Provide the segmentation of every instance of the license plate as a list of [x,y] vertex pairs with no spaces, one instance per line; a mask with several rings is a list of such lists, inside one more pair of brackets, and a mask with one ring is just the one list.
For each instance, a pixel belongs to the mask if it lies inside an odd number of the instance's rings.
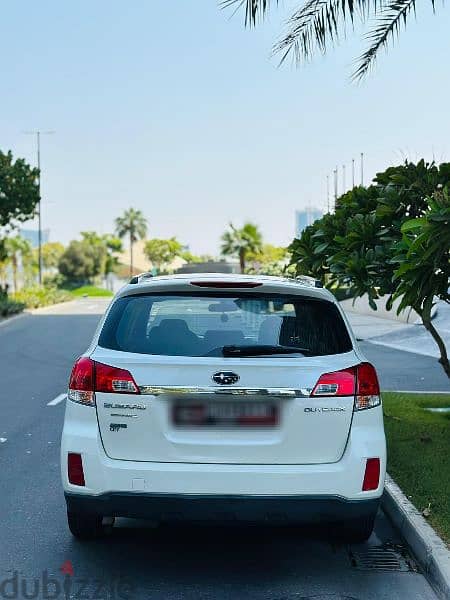
[[274,403],[258,402],[221,402],[199,403],[180,403],[173,404],[173,411],[172,413],[174,425],[181,426],[217,427],[221,426],[232,427],[270,427],[275,426],[278,422],[278,408]]

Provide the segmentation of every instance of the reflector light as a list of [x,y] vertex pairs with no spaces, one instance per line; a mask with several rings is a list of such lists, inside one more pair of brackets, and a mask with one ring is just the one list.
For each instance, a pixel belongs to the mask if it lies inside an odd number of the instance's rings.
[[353,396],[355,393],[355,367],[321,375],[310,396],[320,396],[324,397],[331,396],[335,397],[344,396]]
[[68,468],[68,477],[69,483],[79,486],[85,486],[85,481],[82,460],[81,454],[75,453],[68,453],[68,460],[67,464]]
[[380,475],[380,458],[370,458],[366,460],[366,465],[363,483],[362,487],[362,491],[366,491],[375,490],[378,488]]
[[253,288],[258,287],[263,285],[259,282],[247,281],[236,282],[230,281],[191,281],[190,284],[198,287],[213,288],[226,288],[230,289],[239,288]]

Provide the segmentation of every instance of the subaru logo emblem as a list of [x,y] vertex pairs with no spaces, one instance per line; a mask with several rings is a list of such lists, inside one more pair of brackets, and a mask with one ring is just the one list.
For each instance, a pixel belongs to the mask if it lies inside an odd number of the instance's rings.
[[238,382],[240,378],[238,374],[228,371],[223,371],[217,372],[212,376],[214,382],[220,385],[230,385]]

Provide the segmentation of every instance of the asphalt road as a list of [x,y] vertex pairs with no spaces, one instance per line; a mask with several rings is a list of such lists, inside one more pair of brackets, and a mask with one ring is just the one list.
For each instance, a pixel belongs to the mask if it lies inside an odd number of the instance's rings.
[[[65,402],[48,406],[49,402],[65,391],[71,363],[86,347],[105,305],[100,301],[84,300],[0,324],[0,598],[109,598],[124,598],[129,590],[132,598],[160,599],[226,599],[305,600],[372,600],[435,599],[434,593],[409,556],[384,514],[380,512],[374,533],[368,543],[359,546],[335,545],[327,538],[326,533],[284,528],[177,527],[153,529],[148,523],[120,520],[105,540],[82,544],[73,539],[66,528],[64,503],[59,476],[59,442]],[[390,381],[390,365],[397,355],[395,350],[390,361],[379,360],[383,380]],[[398,369],[409,368],[410,360],[399,363]]]

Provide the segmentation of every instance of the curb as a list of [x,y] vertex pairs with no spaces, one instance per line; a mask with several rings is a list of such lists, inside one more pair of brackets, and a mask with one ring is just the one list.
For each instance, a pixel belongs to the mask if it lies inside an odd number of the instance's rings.
[[390,476],[386,475],[385,491],[382,497],[382,507],[393,523],[399,530],[431,584],[443,599],[450,600],[450,553],[445,544],[423,517],[407,498]]

